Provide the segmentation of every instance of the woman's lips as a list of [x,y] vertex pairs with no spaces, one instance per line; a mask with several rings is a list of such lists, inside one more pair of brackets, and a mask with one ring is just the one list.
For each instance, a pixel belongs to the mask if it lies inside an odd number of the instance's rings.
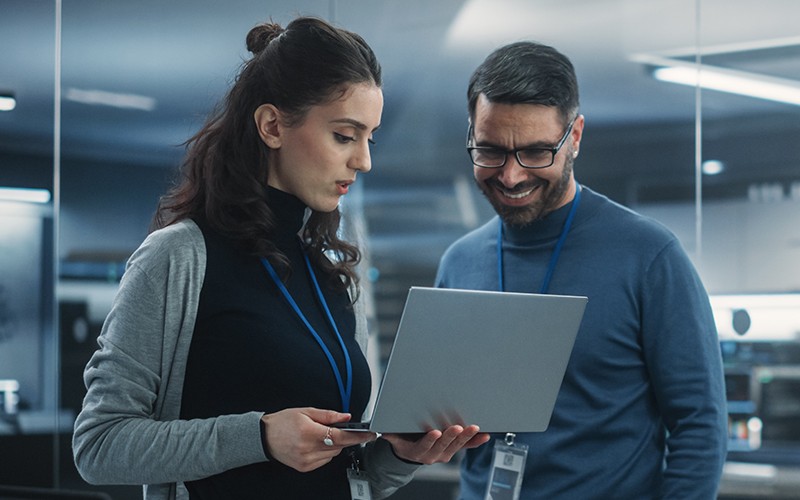
[[339,195],[345,195],[347,194],[349,190],[349,186],[354,182],[352,181],[340,181],[342,182],[337,182],[337,188]]

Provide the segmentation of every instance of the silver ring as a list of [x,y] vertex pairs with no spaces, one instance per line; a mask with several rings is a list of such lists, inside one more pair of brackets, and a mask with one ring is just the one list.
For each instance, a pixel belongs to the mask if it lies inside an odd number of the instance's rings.
[[329,426],[326,433],[326,435],[323,440],[324,445],[330,447],[334,445],[333,438],[332,440],[331,434],[332,430]]

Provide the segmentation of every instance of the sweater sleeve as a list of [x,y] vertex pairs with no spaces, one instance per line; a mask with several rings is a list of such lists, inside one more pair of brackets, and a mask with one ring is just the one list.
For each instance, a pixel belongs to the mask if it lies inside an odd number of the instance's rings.
[[201,235],[192,222],[153,233],[132,256],[98,340],[99,347],[83,372],[87,390],[82,409],[76,420],[73,438],[73,453],[78,470],[84,479],[93,484],[150,484],[179,482],[202,478],[236,467],[265,460],[260,437],[259,412],[188,421],[178,419],[184,370],[205,267],[205,252]]
[[716,492],[726,454],[727,436],[727,416],[721,356],[715,324],[706,292],[691,263],[676,241],[672,241],[657,257],[647,272],[642,304],[643,338],[648,365],[657,402],[668,433],[666,465],[661,499],[716,499]]

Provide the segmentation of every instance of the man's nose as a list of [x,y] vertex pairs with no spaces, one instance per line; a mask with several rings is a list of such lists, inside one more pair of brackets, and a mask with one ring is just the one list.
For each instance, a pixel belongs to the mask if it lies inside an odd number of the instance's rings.
[[515,154],[509,153],[506,159],[506,163],[500,168],[500,171],[497,177],[505,186],[512,187],[528,179],[528,170],[519,164]]

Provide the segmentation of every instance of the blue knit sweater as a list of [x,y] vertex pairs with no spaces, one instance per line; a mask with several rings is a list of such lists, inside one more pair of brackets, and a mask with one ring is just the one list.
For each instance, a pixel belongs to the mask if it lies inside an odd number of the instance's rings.
[[[522,488],[522,499],[714,499],[726,453],[727,421],[723,372],[717,335],[706,292],[696,272],[675,236],[659,223],[631,211],[584,187],[582,198],[547,293],[589,296],[589,300],[548,431],[516,436],[530,447]],[[570,204],[523,228],[506,226],[503,246],[505,291],[539,292],[549,260],[569,210]],[[497,217],[454,243],[442,258],[437,278],[439,287],[497,290],[498,286],[496,240],[499,221]],[[461,499],[484,499],[493,445],[489,443],[468,453],[462,463]]]

